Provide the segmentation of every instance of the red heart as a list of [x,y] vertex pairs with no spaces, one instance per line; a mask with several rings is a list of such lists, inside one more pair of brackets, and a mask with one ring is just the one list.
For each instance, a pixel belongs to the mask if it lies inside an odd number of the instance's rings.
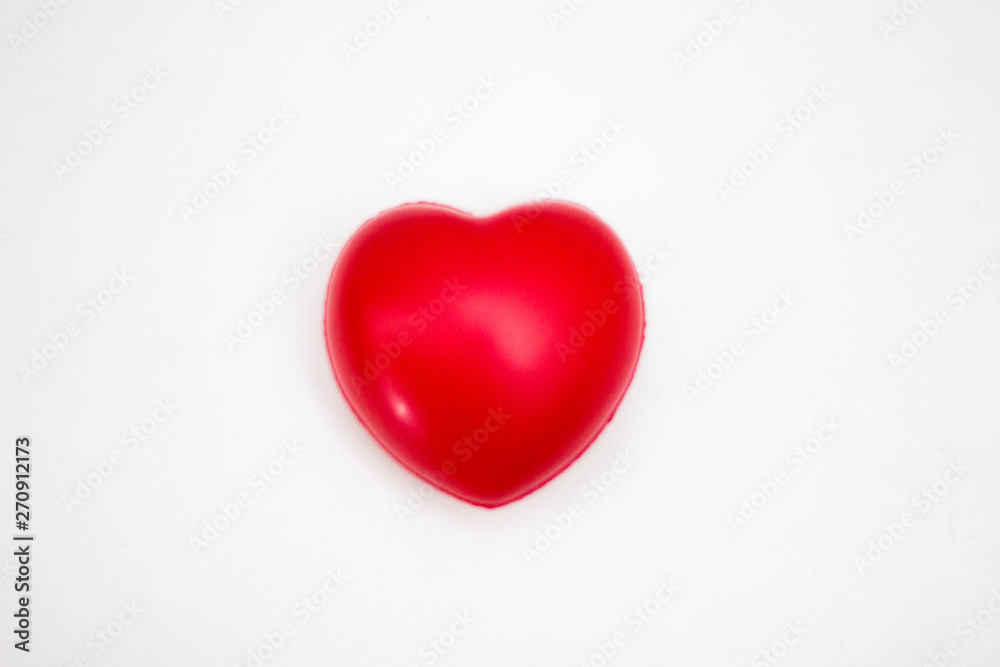
[[549,201],[516,207],[484,219],[435,203],[410,204],[391,209],[367,221],[347,242],[333,269],[327,295],[325,325],[328,352],[337,381],[350,407],[376,440],[404,466],[441,490],[479,506],[496,507],[518,499],[544,485],[576,459],[610,421],[633,377],[643,340],[644,310],[636,269],[616,234],[590,211],[575,204]]

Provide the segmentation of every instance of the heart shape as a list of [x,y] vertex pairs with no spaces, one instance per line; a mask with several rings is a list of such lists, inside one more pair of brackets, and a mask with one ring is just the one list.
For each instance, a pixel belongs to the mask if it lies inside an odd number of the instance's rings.
[[593,213],[579,205],[552,200],[515,207],[483,219],[450,207],[427,203],[409,204],[390,209],[365,222],[345,245],[332,271],[325,310],[325,329],[328,352],[337,382],[354,414],[381,445],[405,467],[439,489],[472,504],[492,508],[517,500],[548,482],[580,456],[610,421],[634,375],[644,335],[644,305],[635,265],[615,233]]

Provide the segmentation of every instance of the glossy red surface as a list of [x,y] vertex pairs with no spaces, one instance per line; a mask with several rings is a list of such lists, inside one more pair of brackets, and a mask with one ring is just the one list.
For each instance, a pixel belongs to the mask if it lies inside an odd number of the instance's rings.
[[391,208],[368,221],[349,239],[334,267],[328,289],[325,323],[328,352],[338,384],[352,410],[379,443],[405,467],[443,491],[479,506],[496,507],[525,496],[558,475],[590,445],[612,417],[634,375],[644,335],[644,311],[641,288],[633,262],[615,233],[589,210],[572,203],[549,201],[516,207],[482,219],[446,206],[422,203]]

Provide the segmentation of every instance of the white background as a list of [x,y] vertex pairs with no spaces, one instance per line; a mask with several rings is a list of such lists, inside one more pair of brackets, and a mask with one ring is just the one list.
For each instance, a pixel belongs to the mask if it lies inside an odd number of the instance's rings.
[[[248,1],[221,16],[210,0],[155,3],[69,2],[35,32],[22,23],[42,11],[37,1],[5,1],[0,19],[0,305],[3,540],[13,533],[12,444],[22,434],[32,438],[32,653],[13,651],[13,547],[2,547],[1,663],[17,665],[247,665],[268,634],[290,622],[295,632],[266,665],[430,665],[428,645],[466,611],[474,623],[434,665],[602,665],[596,646],[622,630],[626,639],[609,665],[771,665],[758,652],[774,645],[782,665],[922,665],[953,641],[949,665],[988,665],[1000,659],[1000,573],[1000,279],[976,283],[983,260],[1000,253],[997,154],[1000,147],[1000,5],[989,0],[929,1],[887,36],[879,27],[894,11],[890,1],[796,2],[789,0],[651,2],[591,0],[553,27],[546,15],[558,2],[412,0],[349,63],[341,49],[385,2]],[[535,196],[564,169],[574,179],[560,196],[586,205],[614,227],[640,266],[662,247],[672,258],[646,278],[647,331],[637,374],[615,419],[583,457],[555,481],[515,504],[490,512],[435,493],[411,516],[398,514],[418,485],[362,430],[336,388],[323,345],[322,309],[332,256],[294,289],[285,274],[311,256],[319,237],[339,247],[365,219],[395,204],[427,199],[485,215]],[[394,190],[384,176],[438,125],[447,139]],[[232,158],[242,170],[199,214],[185,221],[180,209]],[[798,472],[785,455],[815,434],[823,418],[838,418],[845,427]],[[241,492],[253,502],[197,555],[190,540]],[[725,201],[717,186],[770,137],[778,150]],[[231,352],[225,337],[275,288],[285,301]],[[746,343],[744,352],[694,401],[683,392],[733,341]],[[844,230],[896,178],[906,191],[860,236]],[[337,568],[350,580],[306,621],[292,610]],[[573,159],[610,118],[628,127],[584,172]],[[304,449],[259,496],[248,478],[278,456],[288,438]],[[783,289],[797,303],[752,343],[743,330]],[[637,633],[625,616],[655,594],[663,577],[681,588]],[[250,162],[239,148],[283,107],[294,119]],[[67,175],[53,167],[106,117],[114,129]],[[167,398],[179,406],[134,452],[121,439]],[[728,518],[778,471],[789,477],[737,532]],[[609,467],[619,449],[637,460],[593,503],[581,488]],[[909,360],[894,367],[889,358],[940,308],[948,318]],[[500,84],[457,129],[443,120],[486,76]],[[905,511],[916,520],[871,567],[856,562]],[[970,469],[923,513],[912,498],[944,475],[951,461]],[[914,181],[906,163],[932,145],[941,127],[959,137]],[[726,8],[734,19],[683,67],[675,57]],[[829,97],[790,137],[777,124],[809,99],[812,87],[826,87]],[[90,321],[79,310],[123,269],[135,277]],[[142,81],[148,66],[166,75],[125,118],[113,106]],[[583,514],[546,545],[538,535],[575,501]],[[30,374],[32,358],[72,323],[78,334]],[[125,602],[143,610],[108,647],[95,633],[111,631]],[[66,505],[89,476],[97,488],[70,510]],[[118,449],[122,458],[106,480],[92,475]],[[954,289],[970,280],[979,290],[959,308]],[[960,626],[983,609],[981,631]]]

